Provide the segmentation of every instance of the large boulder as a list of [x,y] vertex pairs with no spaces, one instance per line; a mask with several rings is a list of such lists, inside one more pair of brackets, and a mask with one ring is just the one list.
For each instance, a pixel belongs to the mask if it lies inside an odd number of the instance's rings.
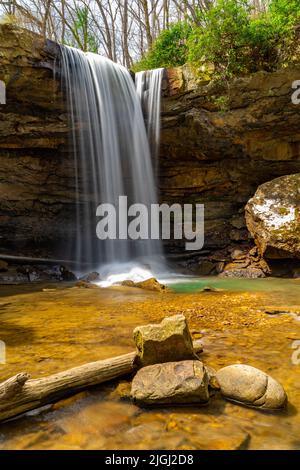
[[122,283],[123,286],[128,287],[133,287],[140,288],[146,290],[158,292],[162,293],[169,292],[171,292],[169,288],[163,284],[159,283],[159,281],[153,277],[142,281],[136,282],[135,282],[131,280],[124,280]]
[[188,360],[179,362],[170,362],[162,364],[157,364],[145,367],[139,370],[133,380],[131,392],[132,398],[139,403],[147,405],[166,404],[208,403],[209,399],[208,385],[209,381],[205,366],[199,361]]
[[224,397],[232,401],[246,405],[266,409],[279,409],[284,407],[287,401],[287,396],[282,386],[270,376],[258,369],[248,365],[242,364],[235,364],[223,368],[218,371],[216,375],[216,379],[220,387],[221,392]]
[[136,327],[133,332],[134,338],[138,353],[140,363],[144,366],[152,364],[190,359],[195,357],[192,340],[186,319],[182,314],[164,318],[160,324],[150,324]]
[[268,258],[300,258],[300,173],[277,178],[259,186],[253,198],[248,201],[246,208],[246,220],[248,228],[256,243],[259,249],[261,254]]

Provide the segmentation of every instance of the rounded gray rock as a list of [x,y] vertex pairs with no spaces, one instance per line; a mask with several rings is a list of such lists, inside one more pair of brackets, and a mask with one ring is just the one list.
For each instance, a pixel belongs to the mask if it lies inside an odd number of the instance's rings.
[[241,364],[236,364],[222,368],[217,372],[216,377],[219,384],[222,395],[229,400],[241,403],[245,405],[266,409],[279,409],[284,407],[287,401],[287,396],[281,384],[262,371],[249,365]]

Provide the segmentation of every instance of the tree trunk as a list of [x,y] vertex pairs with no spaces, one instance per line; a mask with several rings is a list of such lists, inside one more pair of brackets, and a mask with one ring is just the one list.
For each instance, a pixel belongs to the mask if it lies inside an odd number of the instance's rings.
[[56,401],[67,395],[75,393],[87,387],[99,384],[132,373],[135,367],[134,362],[136,355],[135,352],[105,360],[90,363],[39,379],[29,380],[29,375],[25,373],[19,374],[0,384],[0,421],[13,417],[25,412]]
[[144,21],[146,30],[146,34],[148,46],[149,51],[150,50],[152,46],[152,38],[150,22],[148,6],[148,4],[147,0],[142,0],[142,5],[144,16]]
[[[90,386],[97,385],[119,377],[128,375],[134,372],[136,368],[135,361],[137,353],[133,352],[112,358],[89,363],[43,378],[30,380],[30,376],[26,373],[22,372],[0,384],[0,421],[6,420],[36,408],[55,402],[64,397],[75,393]],[[202,351],[202,342],[198,340],[193,342],[194,350],[196,354]]]

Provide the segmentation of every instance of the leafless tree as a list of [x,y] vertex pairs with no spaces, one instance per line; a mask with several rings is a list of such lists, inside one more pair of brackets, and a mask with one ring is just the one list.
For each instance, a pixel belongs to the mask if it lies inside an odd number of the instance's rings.
[[[159,34],[173,23],[188,17],[195,23],[201,22],[201,12],[208,9],[214,4],[215,0],[0,0],[0,14],[13,15],[21,26],[32,30],[50,39],[79,48],[85,51],[90,50],[104,55],[129,67],[152,47],[155,40]],[[269,0],[250,0],[256,12],[265,11],[269,4]]]

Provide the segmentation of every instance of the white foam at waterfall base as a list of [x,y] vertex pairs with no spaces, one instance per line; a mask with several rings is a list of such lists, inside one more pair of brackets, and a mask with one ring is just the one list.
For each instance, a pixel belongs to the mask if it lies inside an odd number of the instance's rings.
[[109,287],[115,285],[120,285],[124,281],[131,280],[129,281],[138,282],[143,281],[154,277],[158,279],[166,273],[165,267],[158,261],[156,262],[151,262],[151,265],[141,261],[140,263],[136,262],[114,263],[101,266],[100,271],[101,281],[96,283],[101,287]]
[[99,270],[102,281],[95,283],[99,286],[105,288],[116,285],[120,285],[125,281],[141,282],[154,277],[162,284],[170,284],[182,281],[184,279],[193,279],[193,276],[178,273],[172,268],[167,267],[164,259],[156,258],[158,259],[145,260],[122,263],[114,263],[100,266]]

